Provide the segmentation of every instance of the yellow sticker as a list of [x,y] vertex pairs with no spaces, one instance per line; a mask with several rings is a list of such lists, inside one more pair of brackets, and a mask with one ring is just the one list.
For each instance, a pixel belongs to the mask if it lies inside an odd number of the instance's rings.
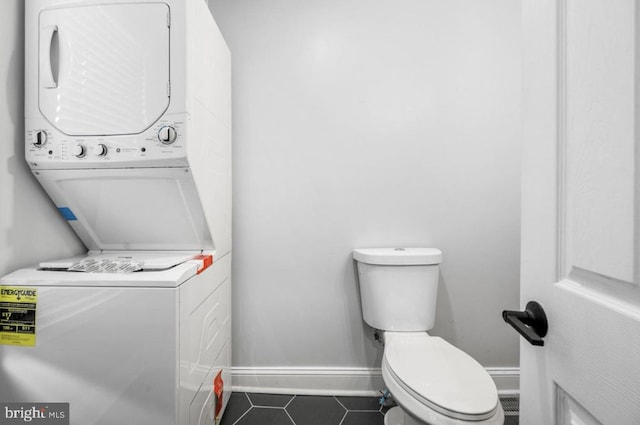
[[0,345],[35,346],[37,292],[36,288],[0,286]]

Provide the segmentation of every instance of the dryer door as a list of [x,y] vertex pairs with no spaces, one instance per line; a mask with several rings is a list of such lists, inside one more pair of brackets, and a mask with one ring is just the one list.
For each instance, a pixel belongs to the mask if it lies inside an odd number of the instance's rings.
[[38,57],[39,87],[38,91],[40,111],[50,123],[64,133],[75,136],[112,135],[136,134],[144,131],[156,122],[169,106],[169,48],[170,22],[169,7],[163,3],[120,4],[67,7],[41,11],[39,18],[39,46]]

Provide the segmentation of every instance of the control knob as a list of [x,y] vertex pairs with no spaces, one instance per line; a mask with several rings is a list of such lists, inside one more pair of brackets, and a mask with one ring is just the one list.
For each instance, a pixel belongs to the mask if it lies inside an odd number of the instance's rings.
[[85,156],[86,155],[86,151],[85,147],[81,144],[79,144],[75,146],[72,151],[72,154],[78,158],[81,158]]
[[94,155],[99,156],[106,156],[108,149],[106,145],[102,144],[99,144],[95,146],[93,150]]
[[158,133],[158,138],[162,143],[167,145],[171,144],[175,141],[177,137],[177,133],[175,128],[171,126],[165,126],[161,128],[160,129]]
[[32,144],[36,147],[38,148],[42,148],[47,142],[47,135],[46,131],[42,130],[39,130],[35,132],[35,140]]

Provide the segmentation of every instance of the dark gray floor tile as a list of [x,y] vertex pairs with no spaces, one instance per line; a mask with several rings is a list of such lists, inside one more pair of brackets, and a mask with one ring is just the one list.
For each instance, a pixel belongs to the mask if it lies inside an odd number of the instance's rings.
[[247,393],[247,395],[251,401],[254,406],[284,407],[293,397],[293,395],[266,394],[259,393]]
[[[377,397],[344,397],[298,396],[263,394],[253,393],[249,394],[241,393],[233,393],[222,420],[221,425],[272,425],[384,425],[384,416],[378,410]],[[505,416],[504,425],[519,425],[519,416]],[[382,410],[387,411],[391,406]],[[269,407],[255,407],[260,405]],[[286,410],[281,407],[286,406]]]
[[357,410],[376,411],[380,410],[379,397],[352,397],[336,396],[336,399],[348,410]]
[[238,421],[236,425],[294,425],[284,409],[278,408],[268,408],[252,407],[251,410]]
[[296,425],[338,425],[344,416],[345,410],[334,397],[311,396],[296,396],[289,404],[286,409],[294,421]]
[[384,415],[379,412],[357,412],[349,411],[341,425],[384,425]]
[[245,412],[251,408],[251,405],[245,393],[234,392],[232,393],[224,414],[221,421],[221,425],[231,425],[239,419]]

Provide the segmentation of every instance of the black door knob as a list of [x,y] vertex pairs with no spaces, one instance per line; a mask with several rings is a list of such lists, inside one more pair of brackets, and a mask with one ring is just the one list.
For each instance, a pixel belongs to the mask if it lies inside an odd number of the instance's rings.
[[527,341],[533,345],[540,346],[544,345],[543,337],[547,334],[548,328],[548,324],[545,312],[541,305],[534,301],[529,301],[526,306],[525,311],[517,311],[503,310],[502,315],[503,319],[524,337]]

